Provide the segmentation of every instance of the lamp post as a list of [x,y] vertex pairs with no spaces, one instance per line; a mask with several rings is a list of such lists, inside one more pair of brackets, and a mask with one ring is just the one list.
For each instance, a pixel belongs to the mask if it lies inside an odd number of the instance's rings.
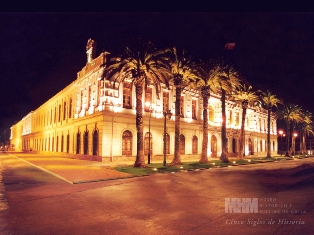
[[172,115],[171,111],[169,109],[168,111],[163,113],[164,117],[164,135],[163,139],[164,145],[164,149],[163,151],[164,155],[163,166],[166,166],[166,117],[168,117],[170,119]]
[[282,141],[283,131],[281,130],[279,131],[280,137],[280,153],[282,157],[282,150],[283,152],[282,148],[283,150]]
[[291,155],[295,155],[295,148],[296,142],[296,138],[298,134],[296,132],[292,135],[294,136],[293,143],[293,154]]
[[151,135],[150,128],[151,118],[151,114],[153,111],[155,106],[153,102],[153,104],[150,104],[150,102],[146,102],[146,106],[150,113],[149,120],[149,136],[148,151],[148,164],[152,163],[151,162],[150,159],[151,161],[150,153],[151,155]]

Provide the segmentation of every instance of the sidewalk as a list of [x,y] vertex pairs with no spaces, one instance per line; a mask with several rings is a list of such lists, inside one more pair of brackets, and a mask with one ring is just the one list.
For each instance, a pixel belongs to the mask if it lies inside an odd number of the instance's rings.
[[[134,177],[133,175],[126,173],[117,171],[112,168],[116,165],[122,164],[122,162],[108,163],[99,162],[95,161],[81,160],[72,158],[62,157],[47,155],[43,155],[31,153],[20,153],[8,152],[9,155],[27,163],[52,175],[69,183],[74,184],[93,182],[109,180],[117,179]],[[123,162],[124,166],[126,164],[131,165],[131,162]]]
[[[50,155],[46,155],[31,153],[12,152],[8,152],[7,154],[22,161],[31,165],[48,173],[71,184],[74,184],[103,181],[126,178],[137,177],[134,175],[114,170],[114,166],[131,166],[135,163],[132,161],[125,161],[103,162],[94,161],[86,160],[81,160],[73,158],[63,157]],[[198,162],[200,159],[182,159],[182,162]],[[153,163],[162,163],[164,160],[154,160]],[[230,158],[228,159],[232,161],[237,159]],[[171,163],[169,159],[167,163]]]
[[[137,177],[134,175],[117,171],[113,169],[116,166],[132,166],[134,163],[134,161],[125,161],[103,162],[93,161],[87,160],[83,160],[72,158],[49,155],[38,154],[34,153],[11,152],[7,152],[7,154],[46,172],[54,176],[71,184],[75,184],[119,179]],[[196,162],[200,159],[185,159],[187,160],[182,160],[182,162]],[[153,163],[162,163],[164,160],[154,160]],[[170,161],[168,158],[168,164]]]

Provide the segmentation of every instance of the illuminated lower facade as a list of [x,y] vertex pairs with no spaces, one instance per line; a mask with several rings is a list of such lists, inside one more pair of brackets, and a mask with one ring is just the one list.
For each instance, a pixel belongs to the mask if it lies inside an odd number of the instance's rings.
[[[135,160],[136,151],[135,98],[135,92],[131,86],[131,82],[126,81],[122,84],[115,84],[102,79],[103,65],[106,59],[107,51],[95,58],[95,43],[92,39],[87,42],[87,64],[77,75],[77,79],[37,109],[29,113],[21,120],[11,127],[11,149],[17,151],[27,151],[101,161]],[[164,131],[164,117],[163,112],[170,110],[174,114],[175,89],[173,87],[169,90],[165,88],[157,98],[154,86],[150,86],[143,95],[144,153],[147,157],[149,150],[149,142],[151,146],[151,154],[152,162],[163,157],[164,143],[163,139]],[[182,159],[200,157],[202,140],[202,99],[197,90],[185,90],[181,96],[180,150]],[[267,120],[267,111],[259,107],[247,110],[245,141],[245,155],[266,156]],[[208,157],[220,157],[221,151],[221,106],[220,97],[212,93],[209,102],[209,140]],[[228,101],[226,105],[228,149],[229,156],[236,156],[239,149],[240,126],[242,109],[234,103]],[[166,154],[171,160],[174,152],[174,115],[166,122]],[[276,119],[272,115],[271,120],[271,148],[272,154],[276,154],[277,150]]]

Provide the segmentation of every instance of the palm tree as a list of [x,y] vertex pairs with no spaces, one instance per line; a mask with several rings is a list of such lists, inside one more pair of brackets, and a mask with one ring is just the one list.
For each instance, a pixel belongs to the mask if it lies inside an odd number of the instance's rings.
[[197,77],[196,79],[190,80],[190,87],[198,89],[201,91],[201,95],[203,100],[203,133],[202,150],[200,160],[199,162],[203,163],[207,163],[208,162],[208,158],[207,154],[208,150],[208,101],[210,97],[210,92],[212,91],[217,92],[217,91],[216,87],[220,84],[218,84],[218,76],[215,76],[213,64],[210,62],[206,62],[208,63],[204,63],[200,64],[196,71]]
[[300,145],[300,149],[302,154],[306,154],[306,136],[308,136],[312,134],[314,134],[314,130],[312,118],[313,118],[312,113],[308,111],[304,111],[306,112],[302,112],[302,123],[301,121],[299,125],[300,133],[300,141],[301,139]]
[[231,95],[235,102],[239,103],[242,107],[242,112],[241,129],[240,134],[238,158],[243,159],[244,154],[245,134],[245,128],[246,112],[248,107],[250,106],[254,106],[258,100],[258,95],[252,90],[252,86],[247,86],[244,84],[234,91],[235,92]]
[[214,64],[213,75],[218,77],[218,83],[220,90],[221,94],[222,114],[221,140],[222,142],[221,147],[222,145],[222,150],[220,158],[220,160],[224,162],[228,162],[229,161],[228,156],[228,142],[226,130],[226,96],[231,94],[235,89],[239,88],[241,84],[238,71],[236,71],[234,67],[228,63],[224,63],[223,59],[222,60],[214,61]]
[[134,167],[144,167],[145,163],[143,149],[143,119],[142,114],[143,110],[142,95],[144,86],[145,90],[148,84],[153,83],[156,89],[157,96],[160,92],[161,88],[160,83],[169,85],[167,79],[170,75],[170,69],[168,59],[164,51],[155,49],[151,43],[143,43],[140,40],[133,45],[133,49],[127,45],[124,52],[121,56],[113,58],[106,62],[103,76],[108,80],[114,81],[114,83],[122,84],[127,79],[132,79],[132,88],[134,84],[136,95],[136,118],[137,140],[137,152]]
[[[277,109],[277,114],[279,118],[285,121],[287,125],[287,129],[286,148],[286,152],[285,156],[290,157],[291,155],[290,148],[289,150],[290,140],[291,133],[293,133],[295,126],[296,123],[301,121],[302,120],[302,116],[301,115],[302,109],[300,106],[293,104],[285,104],[285,105],[278,110]],[[292,127],[293,127],[292,132],[290,131],[291,129],[291,124],[293,124]],[[293,145],[292,147],[293,150]],[[293,144],[293,140],[292,143]]]
[[181,101],[181,94],[182,90],[186,87],[189,82],[189,80],[196,76],[193,72],[196,65],[195,64],[185,50],[178,52],[177,48],[175,47],[170,50],[171,54],[171,58],[170,65],[172,70],[173,82],[174,86],[176,90],[175,109],[175,134],[174,147],[175,145],[174,153],[174,157],[170,165],[181,165],[180,146],[180,131]]
[[262,92],[260,97],[262,102],[262,103],[267,111],[267,151],[267,158],[271,158],[271,151],[270,130],[270,120],[272,109],[273,107],[277,107],[278,104],[282,104],[282,101],[279,99],[273,94],[268,90],[266,92]]

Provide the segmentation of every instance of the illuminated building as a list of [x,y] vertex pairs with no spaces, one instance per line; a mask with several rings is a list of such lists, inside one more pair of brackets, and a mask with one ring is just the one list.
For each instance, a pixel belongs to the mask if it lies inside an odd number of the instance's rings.
[[[11,142],[14,146],[14,151],[28,151],[100,161],[135,160],[136,150],[135,90],[131,88],[131,83],[127,81],[122,84],[115,84],[102,78],[103,68],[108,52],[103,52],[97,57],[95,56],[96,46],[95,42],[89,38],[86,49],[87,63],[77,74],[77,79],[35,110],[30,112],[21,120],[11,127]],[[168,89],[164,88],[158,100],[154,86],[149,86],[143,97],[144,155],[148,154],[149,135],[151,137],[152,161],[163,157],[163,111],[169,110],[174,114],[175,88]],[[181,101],[180,150],[182,159],[192,157],[199,157],[201,151],[202,137],[202,99],[197,90],[186,89],[182,92]],[[260,107],[248,108],[245,126],[245,155],[266,156],[267,122],[267,110]],[[219,157],[221,152],[221,103],[219,95],[211,93],[209,101],[209,140],[208,157]],[[239,143],[242,108],[231,101],[226,101],[228,150],[230,156],[235,156],[239,148]],[[171,160],[174,152],[174,115],[171,120],[167,122],[166,135],[166,152]],[[274,155],[277,149],[276,121],[275,117],[271,116],[271,150]],[[148,102],[154,106],[154,111],[144,105]],[[150,125],[151,135],[148,134],[150,113],[151,117]]]

